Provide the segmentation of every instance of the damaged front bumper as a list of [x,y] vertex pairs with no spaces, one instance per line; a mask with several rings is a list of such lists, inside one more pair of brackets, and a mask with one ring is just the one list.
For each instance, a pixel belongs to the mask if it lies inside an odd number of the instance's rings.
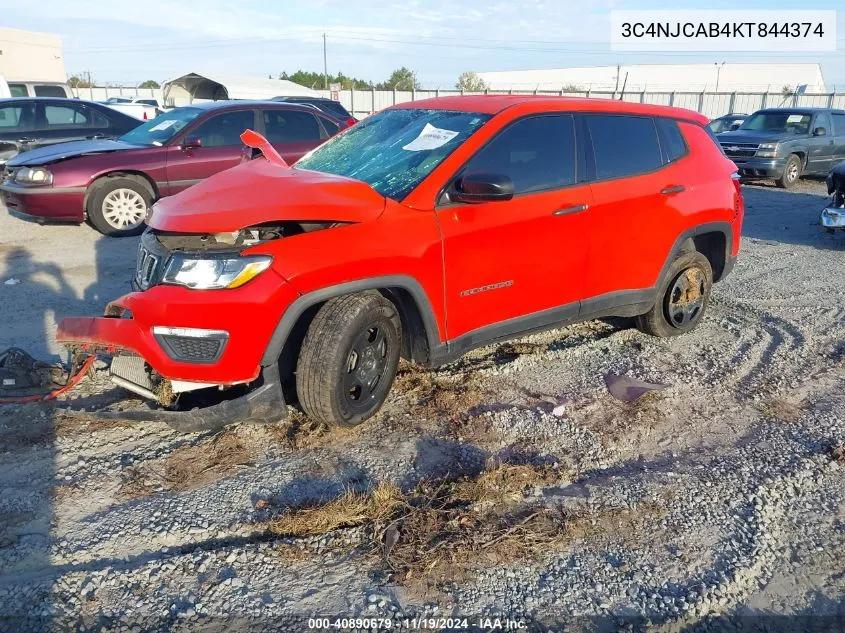
[[263,369],[257,381],[244,395],[214,404],[182,410],[155,408],[125,411],[109,411],[94,413],[97,417],[111,419],[164,422],[172,428],[182,432],[217,431],[231,424],[245,422],[270,424],[282,421],[286,416],[286,407],[277,366],[273,365]]
[[104,317],[76,317],[64,319],[59,325],[56,340],[75,352],[113,357],[112,378],[115,383],[164,407],[184,408],[195,406],[184,402],[198,399],[184,397],[184,392],[215,394],[210,398],[199,397],[200,402],[219,401],[221,396],[242,396],[208,407],[203,404],[191,411],[157,410],[118,413],[110,417],[165,421],[173,427],[187,430],[218,428],[232,422],[248,420],[281,420],[285,414],[284,401],[276,367],[262,368],[261,360],[279,319],[267,318],[269,314],[280,314],[299,294],[277,274],[269,270],[241,288],[217,291],[199,291],[173,286],[156,286],[144,291],[131,293],[108,305]]

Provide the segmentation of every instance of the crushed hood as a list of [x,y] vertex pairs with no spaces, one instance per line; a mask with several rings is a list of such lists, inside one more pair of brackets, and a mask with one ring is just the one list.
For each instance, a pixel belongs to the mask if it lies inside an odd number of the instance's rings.
[[60,143],[46,146],[19,154],[7,162],[9,167],[42,165],[54,162],[91,154],[140,149],[147,146],[135,145],[116,140],[85,140]]
[[306,170],[288,169],[274,165],[263,158],[258,158],[212,176],[176,195],[164,198],[154,205],[146,224],[156,230],[186,233],[207,233],[230,232],[261,223],[287,220],[302,221],[362,222],[377,219],[385,209],[386,199],[364,182],[344,177]]

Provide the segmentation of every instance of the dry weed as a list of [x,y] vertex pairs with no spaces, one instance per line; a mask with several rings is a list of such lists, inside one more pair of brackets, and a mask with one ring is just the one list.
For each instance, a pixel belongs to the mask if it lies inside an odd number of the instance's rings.
[[328,533],[339,528],[356,526],[376,522],[390,518],[404,502],[403,496],[395,484],[383,482],[366,494],[349,490],[343,496],[324,503],[286,513],[270,522],[269,528],[272,532],[284,536],[304,536]]
[[342,527],[366,526],[376,543],[370,554],[388,565],[401,581],[413,584],[454,580],[470,573],[482,564],[514,562],[588,533],[590,516],[578,516],[526,502],[525,490],[553,483],[560,475],[549,468],[526,465],[500,464],[491,466],[477,477],[464,477],[454,480],[424,481],[409,493],[402,493],[395,485],[383,483],[367,493],[349,492],[334,500],[285,513],[268,524],[271,532],[285,536],[308,536],[327,533]]

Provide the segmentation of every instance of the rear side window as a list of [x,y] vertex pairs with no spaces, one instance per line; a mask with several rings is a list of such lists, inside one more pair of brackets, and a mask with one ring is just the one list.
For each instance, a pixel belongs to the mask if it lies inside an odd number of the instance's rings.
[[836,136],[845,136],[845,114],[832,113],[833,125],[833,134]]
[[25,97],[29,96],[28,93],[27,88],[25,84],[9,84],[9,88],[11,97]]
[[464,172],[484,172],[507,176],[513,181],[515,195],[550,190],[574,184],[576,180],[576,152],[573,117],[569,115],[551,115],[526,118],[511,124],[488,143],[469,161]]
[[64,87],[53,85],[34,85],[35,97],[66,97],[67,95]]
[[687,154],[688,150],[683,136],[676,121],[664,118],[657,118],[655,121],[657,126],[660,143],[665,163],[671,163],[681,158]]
[[320,127],[315,116],[307,112],[292,110],[267,110],[263,112],[265,136],[270,143],[284,143],[308,141],[318,141],[322,138]]
[[46,123],[46,129],[57,128],[79,127],[90,128],[99,128],[108,127],[109,123],[105,116],[95,111],[78,104],[71,105],[44,105],[44,116]]
[[27,131],[33,129],[34,113],[34,107],[32,103],[26,103],[4,106],[0,106],[0,133],[5,132],[14,132]]
[[586,116],[587,125],[591,136],[595,157],[597,179],[602,180],[617,178],[653,171],[661,167],[663,163],[655,124],[652,118],[626,115],[591,115]]
[[322,117],[320,119],[322,123],[324,128],[329,136],[333,136],[338,133],[339,129],[338,124],[326,118]]

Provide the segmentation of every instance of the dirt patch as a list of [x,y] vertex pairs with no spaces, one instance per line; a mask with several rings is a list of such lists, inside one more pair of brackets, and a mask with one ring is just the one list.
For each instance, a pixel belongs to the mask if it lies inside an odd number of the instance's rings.
[[612,400],[611,406],[599,407],[597,412],[587,417],[584,423],[586,427],[598,435],[605,446],[610,446],[616,444],[633,430],[649,430],[659,427],[667,421],[667,415],[664,410],[666,403],[666,395],[659,391],[652,391],[645,394],[633,401],[628,403]]
[[471,373],[453,374],[428,370],[421,367],[402,362],[393,387],[396,392],[404,394],[408,399],[415,414],[424,418],[453,420],[465,418],[472,414],[473,410],[489,400],[490,393],[477,375]]
[[125,499],[148,496],[162,490],[185,491],[197,489],[252,463],[256,456],[256,451],[246,439],[236,430],[217,434],[210,441],[178,448],[158,462],[131,467],[124,470],[119,494]]
[[372,432],[372,428],[365,424],[350,428],[336,427],[331,427],[308,418],[303,412],[289,407],[287,419],[281,423],[265,426],[271,440],[292,450],[301,450],[330,445],[334,448],[340,448],[353,442],[365,435]]
[[803,408],[803,403],[796,404],[777,397],[773,397],[760,405],[760,411],[765,418],[786,422],[795,422],[800,418]]
[[13,419],[10,418],[8,423],[0,431],[0,452],[13,452],[39,445],[50,443],[56,438],[56,432],[55,425],[49,416],[41,417],[36,413],[24,410]]
[[845,443],[843,443],[833,447],[831,451],[831,455],[832,459],[841,465],[845,466]]

